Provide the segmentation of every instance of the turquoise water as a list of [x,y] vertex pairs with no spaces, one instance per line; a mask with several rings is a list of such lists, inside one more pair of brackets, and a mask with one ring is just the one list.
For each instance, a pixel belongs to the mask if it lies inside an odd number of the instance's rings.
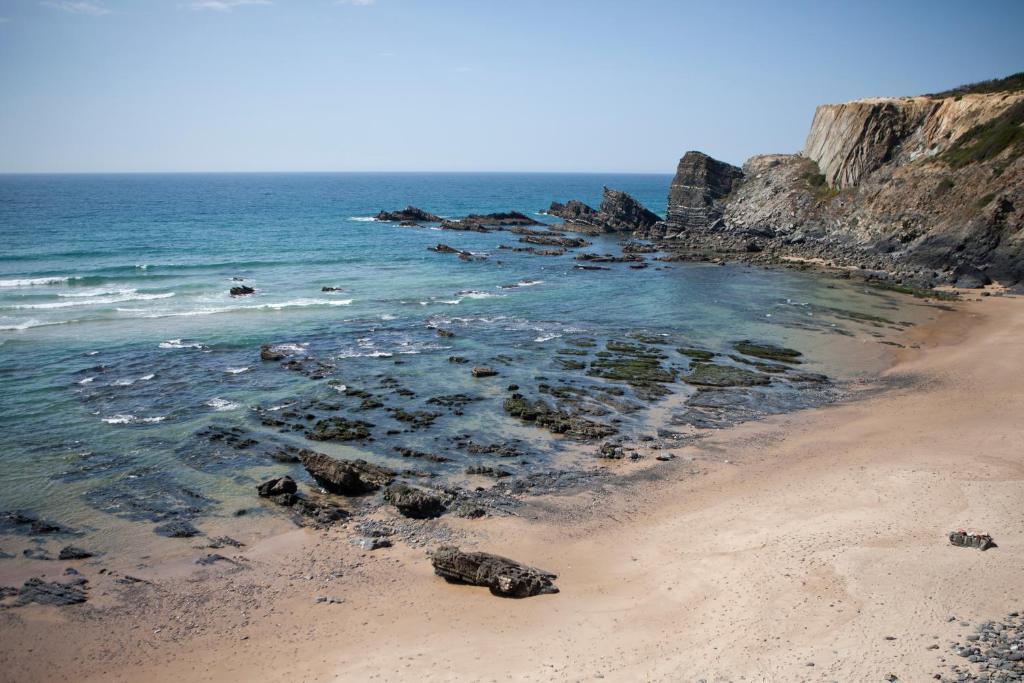
[[[606,271],[577,271],[572,253],[543,258],[498,247],[523,246],[511,232],[476,233],[402,227],[371,221],[376,211],[414,205],[444,216],[517,209],[532,216],[552,201],[579,198],[597,206],[603,184],[627,191],[663,215],[669,175],[462,174],[247,174],[237,175],[0,176],[0,468],[0,509],[24,509],[97,531],[115,516],[145,524],[167,518],[168,505],[186,516],[224,515],[249,498],[259,477],[287,471],[300,478],[300,467],[274,461],[268,451],[293,445],[457,478],[468,463],[481,461],[457,448],[458,435],[471,434],[478,443],[513,443],[524,455],[513,462],[516,474],[552,465],[567,442],[505,416],[501,403],[511,382],[530,394],[540,382],[578,382],[582,373],[565,370],[557,351],[579,336],[602,342],[639,330],[672,336],[674,342],[725,351],[732,340],[750,337],[792,345],[807,352],[807,368],[843,380],[879,362],[884,348],[870,342],[894,326],[851,320],[844,310],[914,321],[929,313],[913,302],[788,271],[703,264],[659,264],[640,271],[615,263]],[[340,415],[373,423],[373,441],[313,444],[294,430],[282,433],[262,419],[282,410]],[[304,364],[295,371],[259,359],[259,346],[285,343]],[[260,444],[253,448],[226,447],[202,430],[240,428]],[[643,410],[610,416],[625,437],[650,433]],[[395,418],[393,409],[437,411],[433,425],[417,428]],[[412,462],[396,454],[395,446],[446,454],[447,463]],[[430,398],[462,393],[477,399],[456,411],[429,403]],[[386,405],[365,411],[345,389],[369,390]],[[486,257],[469,261],[427,250],[440,242]],[[619,253],[619,240],[605,236],[582,252]],[[502,374],[491,381],[468,376],[473,364],[494,366]],[[254,296],[232,298],[227,290],[242,281],[258,290]],[[672,391],[683,395],[694,390],[676,382]],[[467,366],[448,362],[452,355],[469,358]],[[451,338],[437,336],[438,325],[455,333]]]

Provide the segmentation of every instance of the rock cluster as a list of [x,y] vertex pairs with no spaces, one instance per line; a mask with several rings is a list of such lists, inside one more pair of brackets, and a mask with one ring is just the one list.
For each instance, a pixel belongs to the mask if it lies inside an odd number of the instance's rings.
[[936,674],[934,678],[943,682],[980,681],[988,681],[992,683],[1001,683],[1015,681],[1024,681],[1024,620],[1019,612],[1011,612],[1004,621],[988,621],[977,626],[975,633],[966,637],[966,642],[953,644],[952,649],[954,653],[973,666],[954,664],[950,666],[951,674]]
[[595,235],[605,233],[626,233],[646,230],[662,219],[644,207],[630,195],[624,192],[604,187],[601,205],[597,211],[579,200],[570,200],[566,205],[554,201],[545,213],[565,219],[563,229]]

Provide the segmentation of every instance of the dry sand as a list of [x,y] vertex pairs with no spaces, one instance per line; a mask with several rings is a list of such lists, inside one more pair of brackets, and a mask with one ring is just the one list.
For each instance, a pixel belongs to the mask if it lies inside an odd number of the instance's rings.
[[[126,590],[84,568],[94,583],[90,606],[63,611],[32,605],[0,616],[0,677],[9,680],[464,680],[879,681],[892,672],[902,681],[925,681],[953,660],[948,643],[969,630],[959,622],[1001,618],[1024,603],[1024,299],[995,297],[958,304],[958,310],[907,334],[921,348],[901,350],[886,378],[889,388],[861,400],[775,418],[720,432],[657,468],[624,462],[616,466],[633,475],[600,492],[543,498],[522,518],[444,521],[467,535],[461,545],[503,554],[557,572],[561,594],[516,601],[494,598],[484,589],[447,584],[433,575],[423,550],[401,546],[365,554],[347,543],[345,531],[289,531],[228,554],[241,563],[199,569],[190,561],[135,573],[156,583]],[[991,532],[1000,547],[985,552],[949,546],[946,532],[960,527]],[[341,604],[313,604],[316,595],[342,598]]]

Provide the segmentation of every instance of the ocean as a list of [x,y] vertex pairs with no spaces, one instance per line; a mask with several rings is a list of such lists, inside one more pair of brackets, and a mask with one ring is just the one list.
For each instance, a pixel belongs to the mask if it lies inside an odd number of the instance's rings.
[[[587,387],[618,399],[582,404],[588,419],[613,425],[622,438],[653,438],[666,415],[692,430],[684,413],[695,388],[674,380],[666,397],[633,396],[629,385],[587,373],[610,340],[664,338],[664,365],[682,374],[690,361],[674,348],[709,349],[734,366],[734,341],[750,338],[803,350],[802,371],[828,374],[831,394],[816,388],[811,401],[785,378],[758,393],[744,392],[751,416],[810,405],[883,368],[890,351],[885,334],[933,315],[933,309],[908,297],[789,270],[703,263],[664,263],[649,256],[646,270],[615,262],[603,270],[578,270],[574,252],[543,257],[503,247],[525,247],[512,232],[459,232],[375,222],[375,213],[413,205],[446,217],[513,209],[549,223],[538,211],[556,200],[581,199],[596,207],[604,185],[625,191],[664,216],[669,175],[509,174],[158,174],[0,176],[0,510],[22,510],[85,530],[100,548],[114,522],[148,528],[167,519],[228,518],[240,509],[258,507],[253,487],[265,477],[287,473],[307,484],[312,480],[283,454],[302,447],[391,466],[419,483],[482,483],[464,474],[467,464],[497,461],[514,476],[572,463],[592,467],[593,449],[507,415],[502,404],[512,384],[525,395],[556,401],[551,387]],[[371,438],[346,442],[310,441],[304,427],[332,414],[367,423]],[[467,443],[512,445],[513,458],[473,454]],[[620,239],[599,236],[581,252],[620,254]],[[292,363],[261,361],[260,346],[277,345]],[[475,254],[469,261],[427,249],[440,242]],[[493,367],[499,376],[476,380],[469,372],[475,364]],[[403,457],[398,448],[443,455],[433,460]],[[241,283],[257,290],[252,296],[231,297],[228,289]]]

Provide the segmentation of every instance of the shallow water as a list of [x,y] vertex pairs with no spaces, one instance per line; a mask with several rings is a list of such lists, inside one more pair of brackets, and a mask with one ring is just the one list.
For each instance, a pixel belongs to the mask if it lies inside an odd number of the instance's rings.
[[[262,476],[286,472],[303,479],[300,466],[275,462],[271,451],[293,445],[458,479],[468,463],[497,463],[519,474],[563,463],[567,441],[505,415],[501,405],[510,383],[536,398],[538,384],[624,387],[565,367],[565,359],[590,363],[606,342],[639,331],[670,335],[665,364],[683,371],[688,362],[671,349],[692,345],[726,353],[736,339],[755,338],[804,350],[803,370],[826,373],[840,382],[877,372],[887,352],[874,335],[891,334],[897,326],[879,320],[919,322],[933,313],[917,301],[785,270],[654,262],[644,271],[613,263],[608,271],[575,271],[573,253],[545,258],[498,248],[521,245],[511,232],[476,233],[400,227],[368,220],[377,211],[412,204],[444,216],[515,209],[533,215],[554,200],[580,198],[596,206],[603,184],[627,191],[662,214],[670,177],[531,174],[258,174],[244,175],[0,177],[0,229],[5,247],[0,263],[0,509],[23,509],[97,532],[111,526],[112,517],[147,526],[180,513],[187,517],[230,514],[238,505],[253,504],[252,487]],[[294,410],[304,424],[335,414],[372,423],[373,441],[312,443],[299,431],[267,425],[267,418]],[[649,402],[635,401],[642,409],[594,417],[612,423],[628,438],[651,433]],[[514,444],[523,455],[512,459],[468,454],[456,437],[467,434],[478,444]],[[291,359],[310,359],[293,371],[259,359],[259,346],[266,343],[290,345]],[[257,445],[237,447],[203,429],[240,427]],[[426,249],[441,242],[487,257],[467,262]],[[397,418],[396,410],[437,412],[433,425],[419,427]],[[444,464],[399,456],[397,446],[450,457]],[[557,353],[582,337],[595,340],[586,357]],[[778,407],[800,406],[803,400],[780,380]],[[600,237],[584,252],[619,252],[618,240]],[[440,406],[430,398],[460,394],[474,398],[463,406]],[[501,376],[473,380],[471,365],[492,365]],[[231,298],[227,289],[240,282],[257,288],[254,296]],[[368,391],[384,405],[366,410],[354,390]],[[674,406],[695,390],[676,381]],[[433,326],[453,331],[454,337],[439,337]],[[466,365],[450,363],[450,355],[470,359]]]

